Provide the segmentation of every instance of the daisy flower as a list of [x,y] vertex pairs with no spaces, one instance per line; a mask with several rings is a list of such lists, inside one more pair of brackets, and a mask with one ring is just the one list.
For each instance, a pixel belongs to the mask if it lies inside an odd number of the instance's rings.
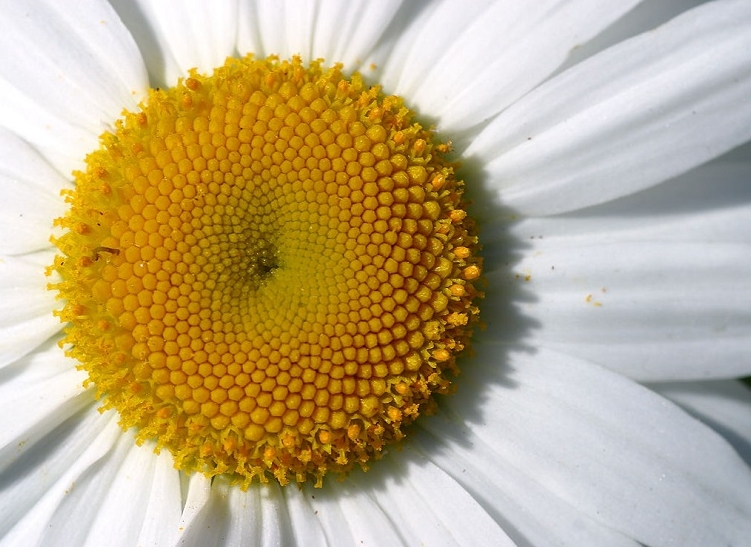
[[[751,532],[751,393],[738,379],[751,375],[751,14],[748,0],[700,2],[593,1],[275,2],[86,1],[70,3],[42,0],[0,3],[0,300],[0,545],[164,546],[299,545],[697,546],[746,544]],[[137,134],[151,115],[147,104],[178,109],[168,94],[184,98],[220,81],[206,78],[229,58],[246,59],[252,68],[281,62],[288,72],[323,64],[318,79],[339,62],[350,81],[334,79],[333,95],[353,89],[375,101],[368,85],[400,97],[441,143],[450,140],[480,233],[485,297],[470,353],[460,357],[456,394],[435,396],[435,414],[418,418],[369,470],[287,486],[288,476],[256,467],[246,484],[227,477],[217,456],[210,474],[182,471],[180,427],[128,420],[129,399],[100,411],[130,371],[102,372],[92,385],[65,351],[96,344],[80,332],[64,346],[55,287],[67,273],[51,240],[66,237],[52,223],[107,186],[85,186],[107,170],[91,158],[104,133]],[[434,215],[450,225],[461,210],[446,145],[427,143],[391,97],[368,103],[370,122],[385,116],[404,131],[389,142],[408,138],[418,167],[423,149],[431,153],[429,195],[448,195]],[[258,286],[283,263],[276,250],[255,249],[252,255]],[[375,435],[347,429],[352,442],[371,456],[395,415],[386,413]],[[425,346],[437,371],[465,341],[462,335]],[[127,251],[103,244],[91,250],[87,265],[116,263]],[[479,271],[479,267],[441,287],[460,300]],[[452,271],[466,266],[453,239],[452,255],[434,258]],[[312,454],[296,451],[299,467],[285,463],[304,482]],[[118,346],[104,337],[99,361],[111,366]],[[472,227],[444,229],[472,246]],[[119,291],[113,286],[92,285],[92,297]],[[334,468],[357,451],[319,463]],[[431,376],[420,381],[442,391],[442,381]],[[354,403],[363,416],[370,407],[365,396]],[[276,471],[283,460],[264,452]],[[268,72],[268,86],[283,72]],[[312,254],[297,240],[300,255]]]

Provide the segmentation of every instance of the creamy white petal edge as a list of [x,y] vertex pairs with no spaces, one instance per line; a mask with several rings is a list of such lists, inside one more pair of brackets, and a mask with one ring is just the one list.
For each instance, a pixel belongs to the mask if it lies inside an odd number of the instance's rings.
[[430,437],[417,436],[428,458],[454,476],[500,522],[507,521],[514,540],[523,545],[629,545],[625,537],[653,546],[743,545],[751,533],[751,471],[720,436],[659,395],[623,377],[586,362],[546,350],[527,351],[497,344],[478,346],[478,359],[465,365],[458,393],[445,401],[441,414],[420,424]]
[[[320,527],[310,518],[312,511],[304,511],[302,520],[292,519],[291,506],[287,506],[283,489],[275,483],[254,487],[245,492],[231,486],[221,477],[212,482],[200,477],[193,477],[191,481],[188,503],[194,503],[194,508],[183,520],[181,527],[184,531],[179,543],[180,547],[212,547],[238,545],[252,545],[265,546],[294,544],[294,530],[299,527],[305,545],[320,545],[322,538]],[[290,499],[300,499],[300,491],[295,489]]]
[[345,2],[333,2],[325,0],[298,2],[294,0],[254,2],[250,0],[240,0],[240,10],[237,48],[240,54],[253,53],[258,56],[278,55],[283,58],[299,55],[306,61],[322,57],[330,64],[341,62],[348,71],[358,68],[380,38],[403,2],[399,0],[387,0],[376,2],[365,0],[357,0]]
[[632,10],[592,40],[586,43],[579,45],[571,51],[569,57],[562,68],[566,69],[622,41],[651,30],[669,21],[675,17],[688,10],[712,0],[660,0],[659,2],[651,1],[642,2]]
[[173,469],[169,454],[154,456],[151,447],[137,447],[131,435],[123,434],[116,423],[117,417],[112,411],[103,417],[96,411],[92,393],[81,386],[86,375],[60,356],[60,350],[54,340],[0,371],[0,545],[49,545],[56,544],[90,546],[110,545],[128,547],[134,545],[161,547],[173,543],[178,533],[181,504],[179,473]]
[[598,34],[636,5],[640,1],[603,2],[595,0],[547,0],[528,3],[509,0],[486,2],[467,2],[460,0],[449,0],[420,6],[421,10],[404,31],[399,34],[391,49],[392,53],[385,61],[381,79],[387,90],[403,96],[423,115],[435,118],[439,130],[448,134],[465,130],[495,115],[553,73],[567,58],[572,49]]
[[200,73],[210,73],[215,68],[223,64],[227,57],[234,54],[238,20],[238,0],[226,0],[211,2],[200,0],[183,0],[178,7],[172,0],[114,0],[113,5],[138,44],[154,85],[174,86],[180,77],[187,77],[189,68],[197,68]]
[[108,3],[92,0],[61,4],[53,0],[33,2],[4,2],[2,7],[3,29],[0,38],[0,123],[38,149],[59,172],[68,177],[73,169],[81,167],[85,154],[96,147],[98,137],[121,112],[123,108],[134,108],[148,86],[146,71],[133,38]]
[[722,161],[709,164],[677,179],[643,193],[573,215],[525,219],[505,227],[492,224],[485,226],[487,252],[504,249],[508,256],[487,256],[488,295],[485,308],[488,331],[482,339],[522,340],[531,347],[545,347],[590,360],[640,381],[724,378],[751,375],[751,185],[751,162]]
[[0,256],[0,370],[33,350],[60,330],[61,326],[59,319],[53,316],[51,311],[57,307],[54,293],[45,289],[50,280],[45,275],[45,268],[51,264],[53,256],[49,251],[19,256]]
[[678,382],[650,384],[650,388],[669,398],[722,435],[746,462],[751,466],[751,389],[739,381],[728,380],[726,381],[692,382]]
[[0,127],[0,187],[2,191],[0,202],[0,234],[13,234],[0,238],[0,255],[28,253],[49,247],[53,220],[63,215],[66,209],[66,205],[60,195],[61,188],[72,188],[72,183],[55,170],[39,153],[16,135]]
[[684,14],[665,25],[606,50],[546,82],[498,116],[467,149],[465,158],[477,157],[486,170],[490,186],[499,193],[504,204],[527,216],[561,213],[599,203],[638,191],[684,172],[751,139],[751,4],[745,0],[724,0],[705,4]]
[[[19,464],[26,456],[26,451],[69,417],[92,403],[92,399],[80,396],[85,393],[82,383],[86,375],[76,370],[71,363],[61,356],[56,341],[52,340],[43,345],[33,353],[0,370],[0,448],[0,482],[7,484],[8,479],[7,470]],[[5,518],[10,512],[4,509],[0,514]],[[2,529],[7,528],[7,522],[3,521]]]

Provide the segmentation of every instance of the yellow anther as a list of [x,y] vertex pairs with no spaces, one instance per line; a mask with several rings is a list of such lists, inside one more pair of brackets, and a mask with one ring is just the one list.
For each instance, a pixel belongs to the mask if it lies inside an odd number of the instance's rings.
[[440,190],[444,185],[446,181],[445,177],[442,173],[438,173],[431,179],[431,184],[433,188],[433,190]]
[[468,258],[471,254],[471,253],[470,249],[464,246],[458,246],[453,249],[454,255],[456,258],[460,259],[464,259]]
[[465,295],[466,291],[463,285],[459,284],[453,284],[455,285],[451,285],[449,289],[452,296],[455,297],[460,297]]
[[455,209],[456,210],[452,210],[449,216],[452,222],[457,223],[463,222],[466,217],[467,217],[467,213],[463,210]]
[[464,279],[469,281],[477,279],[480,275],[481,272],[479,267],[475,265],[472,265],[467,267],[463,270],[462,275]]

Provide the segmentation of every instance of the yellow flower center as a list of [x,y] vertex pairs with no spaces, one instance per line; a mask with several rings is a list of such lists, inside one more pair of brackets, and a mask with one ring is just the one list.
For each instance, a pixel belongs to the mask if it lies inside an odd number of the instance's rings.
[[480,269],[474,225],[461,207],[463,183],[455,179],[452,164],[443,159],[449,145],[433,143],[432,133],[415,123],[401,99],[364,85],[359,74],[345,80],[338,66],[325,70],[320,63],[232,58],[208,77],[195,73],[171,89],[152,90],[138,113],[125,112],[113,132],[101,136],[101,148],[86,157],[86,172],[76,173],[76,189],[65,194],[71,210],[57,223],[65,232],[54,241],[61,252],[51,269],[60,279],[51,286],[65,302],[59,316],[67,323],[64,347],[88,374],[106,408],[116,408],[124,428],[136,427],[138,442],[150,439],[173,454],[177,468],[213,475],[230,474],[246,488],[254,478],[319,482],[327,471],[345,472],[380,455],[385,444],[402,439],[404,426],[430,407],[432,394],[448,392],[456,354],[465,347],[478,311],[473,305]]

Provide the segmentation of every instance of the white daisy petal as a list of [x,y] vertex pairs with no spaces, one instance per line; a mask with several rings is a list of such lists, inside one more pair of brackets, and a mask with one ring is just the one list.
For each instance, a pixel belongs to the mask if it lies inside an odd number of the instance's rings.
[[[287,545],[291,543],[291,539],[287,512],[281,488],[278,484],[272,482],[266,487],[257,490],[258,496],[251,498],[256,507],[260,507],[262,527],[256,532],[260,537],[256,545],[265,546]],[[228,542],[226,547],[231,547],[239,544],[236,542]],[[234,488],[235,495],[239,497],[241,493]]]
[[227,537],[222,545],[229,547],[236,545],[250,545],[268,546],[285,545],[290,544],[289,529],[286,525],[287,517],[281,488],[277,483],[272,483],[243,492],[233,486],[227,489],[229,501],[227,505],[230,512],[231,517],[227,531]]
[[[94,461],[70,478],[65,492],[57,484],[46,497],[58,504],[39,543],[46,545],[58,542],[64,545],[80,545],[84,547],[98,547],[102,545],[129,547],[137,543],[145,518],[145,510],[152,495],[152,482],[157,459],[149,448],[136,446],[132,437],[122,433],[114,422],[110,422],[115,429],[117,441],[101,460]],[[163,499],[159,512],[164,530],[176,534],[179,515],[179,498],[174,496],[168,501]],[[96,511],[85,510],[93,506],[97,507]],[[153,544],[154,536],[148,540]]]
[[382,544],[400,546],[401,538],[395,533],[391,524],[384,517],[383,513],[370,498],[361,495],[355,499],[348,499],[343,492],[348,492],[346,484],[331,484],[318,491],[308,488],[304,489],[305,496],[312,509],[315,517],[324,534],[326,547],[334,547],[352,545],[357,545],[358,541],[363,541],[365,545],[371,538],[366,531],[360,530],[357,539],[350,523],[351,518],[359,514],[368,514],[374,526],[380,526]]
[[642,33],[650,31],[656,27],[667,22],[684,12],[708,1],[709,0],[660,0],[659,2],[649,1],[641,3],[592,40],[572,50],[567,61],[562,68],[567,68],[620,42]]
[[125,107],[134,107],[147,85],[146,73],[134,42],[116,14],[106,2],[90,0],[63,5],[53,1],[37,2],[33,4],[10,2],[3,5],[3,31],[0,35],[0,89],[3,99],[0,103],[0,124],[10,129],[40,149],[64,175],[81,165],[84,151],[95,148],[98,136]]
[[83,382],[86,376],[83,372],[76,370],[62,354],[54,339],[37,350],[0,370],[0,472],[26,456],[24,452],[67,418],[91,404],[91,398],[80,396],[84,393]]
[[56,307],[55,296],[52,291],[45,290],[49,280],[45,275],[45,267],[50,265],[53,257],[50,252],[41,252],[20,257],[0,256],[0,368],[27,354],[61,329],[60,321],[50,311]]
[[[751,533],[751,471],[720,436],[658,395],[632,381],[589,363],[544,350],[519,351],[488,343],[478,348],[478,363],[496,363],[495,375],[490,367],[466,366],[459,392],[444,402],[448,415],[468,425],[458,442],[467,447],[476,442],[489,444],[497,458],[535,480],[554,496],[608,527],[642,543],[654,546],[742,545]],[[487,481],[496,480],[490,473]]]
[[[174,544],[179,533],[179,525],[181,517],[181,489],[179,472],[175,469],[172,456],[168,452],[164,451],[156,457],[152,452],[149,457],[153,461],[153,472],[151,476],[147,477],[148,497],[143,500],[144,518],[136,545],[146,547],[162,547]],[[139,448],[140,452],[144,452],[144,448]]]
[[515,545],[499,526],[467,491],[447,473],[427,460],[413,457],[404,459],[394,458],[395,468],[390,474],[394,479],[394,493],[376,489],[375,496],[391,520],[403,526],[399,528],[407,539],[407,545],[417,544],[417,539],[427,545],[478,545],[484,543],[499,546],[510,546]]
[[421,454],[412,452],[407,444],[400,453],[391,455],[383,463],[389,467],[380,466],[367,474],[355,473],[340,485],[330,485],[333,491],[331,502],[338,504],[346,518],[349,530],[356,544],[373,545],[422,545],[441,546],[486,545],[509,546],[515,545],[477,501],[457,482],[444,471],[427,460]]
[[32,148],[15,135],[0,128],[0,185],[3,189],[3,197],[0,201],[0,233],[14,235],[0,239],[0,254],[16,254],[39,250],[49,246],[53,219],[61,217],[67,208],[59,193],[62,188],[70,187],[70,183],[55,170]]
[[[362,545],[369,546],[388,545],[397,547],[410,544],[420,533],[419,529],[412,531],[404,529],[404,523],[398,518],[394,520],[387,509],[383,508],[372,494],[373,488],[382,488],[381,484],[369,477],[363,482],[353,481],[350,476],[345,482],[334,484],[327,484],[322,491],[309,493],[310,504],[314,507],[316,517],[321,522],[330,546]],[[379,478],[384,475],[378,472]],[[399,495],[394,491],[395,497]],[[419,540],[414,544],[420,544]]]
[[321,56],[330,62],[342,62],[347,67],[354,67],[361,63],[372,49],[402,4],[402,0],[389,0],[374,2],[367,0],[360,0],[345,2],[333,2],[324,0],[319,3],[319,9],[316,19],[316,30],[311,51],[317,56]]
[[[722,243],[751,243],[751,162],[723,159],[712,162],[657,186],[592,208],[561,216],[527,219],[510,228],[508,233],[535,247],[545,237],[561,237],[573,242],[582,241],[607,243],[624,240],[635,242],[644,241]],[[492,239],[497,234],[504,235],[493,225],[486,235]]]
[[[525,341],[536,347],[546,347],[593,361],[636,379],[651,380],[686,378],[728,378],[751,373],[748,357],[751,344],[751,245],[732,244],[586,243],[565,246],[559,241],[520,262],[513,277],[528,280],[524,289],[535,296],[521,305],[521,314],[533,322]],[[508,273],[487,274],[490,284],[507,284],[512,282]],[[688,269],[684,265],[693,257],[701,257],[701,262]]]
[[193,517],[177,545],[183,546],[212,547],[242,545],[272,546],[290,544],[291,533],[288,525],[284,497],[278,484],[254,485],[245,492],[232,485],[225,478],[219,477],[212,481],[210,495],[198,513]]
[[434,9],[426,9],[401,36],[394,48],[392,71],[384,73],[384,82],[398,94],[408,97],[411,105],[419,107],[420,111],[438,118],[442,130],[463,130],[495,115],[547,77],[563,63],[573,48],[593,37],[637,4],[639,0],[609,2],[548,0],[531,4],[512,1],[479,2],[445,1]]
[[[423,525],[428,526],[429,515],[419,515],[426,517],[423,521],[410,529],[406,518],[397,514],[400,510],[394,505],[385,507],[372,493],[373,489],[383,487],[371,480],[361,482],[349,480],[345,483],[330,487],[330,492],[315,495],[316,500],[313,504],[319,517],[324,525],[331,546],[359,545],[376,546],[382,545],[405,546],[416,544],[429,545],[425,541],[431,534],[425,532]],[[435,545],[451,545],[451,540],[447,538]],[[394,498],[405,497],[400,492],[392,491]],[[422,507],[416,506],[412,508],[416,517]]]
[[616,547],[640,547],[637,542],[599,522],[554,495],[543,485],[521,468],[500,457],[491,443],[471,433],[470,426],[447,418],[442,412],[421,422],[421,427],[411,441],[421,448],[428,458],[444,469],[469,491],[493,518],[500,523],[519,546],[556,545],[560,547],[578,547],[585,545]]
[[146,68],[151,87],[165,87],[172,86],[183,73],[169,44],[164,44],[166,38],[157,24],[157,17],[153,14],[154,10],[151,3],[141,2],[137,0],[110,0],[111,5],[130,32],[137,45]]
[[128,1],[120,0],[114,2],[115,8],[134,34],[153,80],[159,85],[175,85],[178,78],[187,76],[189,69],[196,68],[202,73],[210,73],[215,68],[222,65],[228,56],[234,54],[237,28],[238,10],[236,1],[207,2],[200,0],[186,0],[178,6],[168,0],[146,0]]
[[[94,149],[98,141],[94,131],[77,126],[56,115],[42,109],[21,91],[9,84],[0,72],[0,96],[4,97],[0,104],[0,126],[19,135],[25,140],[33,144],[59,173],[68,174],[82,166],[82,157],[78,151]],[[65,147],[60,145],[66,143]]]
[[362,63],[393,18],[401,4],[400,0],[372,2],[365,0],[345,2],[322,0],[313,2],[271,1],[253,2],[246,0],[240,2],[238,49],[241,54],[254,53],[260,57],[275,54],[285,57],[299,55],[306,61],[322,57],[329,63],[342,62],[348,70]]
[[678,382],[649,385],[652,389],[674,401],[690,413],[720,433],[736,450],[747,463],[751,464],[751,389],[739,381],[716,381],[712,382]]
[[[107,545],[129,547],[134,545],[160,547],[167,545],[177,533],[180,516],[179,478],[176,470],[170,469],[172,457],[167,453],[156,456],[150,447],[136,445],[130,436],[124,435],[120,439],[107,465],[109,469],[95,472],[77,502],[90,507],[94,503],[98,510],[92,512],[94,517],[88,525],[75,526],[68,537],[77,538],[64,544],[96,547]],[[61,518],[66,517],[66,508],[62,506],[58,512]],[[82,488],[80,478],[74,488]],[[75,512],[81,511],[71,500]],[[108,470],[109,480],[105,479]]]
[[751,138],[751,62],[751,4],[742,0],[727,0],[705,4],[652,31],[617,45],[565,72],[522,99],[493,121],[467,150],[467,156],[476,156],[483,162],[492,184],[500,193],[504,204],[526,215],[548,215],[573,210],[633,193],[698,166]]
[[751,169],[751,161],[740,161],[728,155],[655,187],[603,204],[565,215],[517,220],[515,215],[498,215],[495,209],[479,203],[473,206],[476,216],[482,223],[482,239],[492,258],[486,262],[486,272],[506,267],[514,261],[508,256],[497,259],[496,255],[515,250],[531,255],[544,250],[551,244],[544,239],[553,238],[567,245],[574,245],[578,243],[605,244],[621,241],[637,242],[694,243],[736,243],[745,244],[751,242]]
[[[458,33],[480,20],[494,4],[494,0],[478,0],[461,4],[447,0],[430,2],[407,2],[403,9],[411,9],[410,13],[404,17],[395,19],[395,26],[400,24],[395,33],[395,41],[386,45],[391,49],[386,54],[385,69],[380,71],[379,80],[388,93],[398,93],[408,98],[411,106],[416,106],[415,97],[411,95],[431,70],[440,70],[447,49],[456,41]],[[442,83],[440,89],[449,84],[451,81]]]
[[23,459],[3,472],[2,481],[4,487],[0,489],[0,515],[2,515],[0,535],[7,545],[82,545],[82,541],[66,541],[67,538],[78,537],[76,530],[85,531],[97,512],[89,509],[97,503],[87,494],[95,483],[107,485],[112,469],[109,458],[118,439],[122,437],[122,430],[117,426],[115,412],[104,418],[92,408],[64,422],[28,450]]
[[[199,511],[190,522],[189,526],[183,528],[180,539],[177,544],[181,547],[218,547],[227,544],[230,525],[230,516],[231,512],[229,496],[226,488],[222,488],[219,484],[213,483],[209,491],[209,497]],[[244,512],[244,517],[249,520],[243,523],[245,528],[258,526],[259,517],[258,513],[260,508],[252,507]]]
[[181,532],[181,536],[176,545],[188,545],[191,540],[191,531],[193,528],[200,529],[200,523],[207,508],[212,493],[211,484],[211,480],[199,473],[192,473],[185,482],[186,488],[185,502],[179,528]]
[[[747,185],[751,164],[713,164],[655,190],[572,217],[523,220],[505,231],[524,247],[523,257],[510,266],[496,259],[488,261],[489,295],[486,309],[492,310],[501,305],[509,288],[520,291],[518,312],[532,323],[524,334],[527,343],[555,349],[591,360],[636,379],[649,380],[731,377],[751,373],[751,240],[751,187]],[[499,313],[487,318],[491,325],[504,319]],[[502,231],[489,229],[490,240]],[[499,240],[488,248],[501,247]]]
[[[329,547],[318,514],[308,501],[310,489],[293,487],[284,489],[285,504],[289,517],[289,524],[294,540],[289,541],[291,545],[304,545],[308,547]],[[315,490],[312,495],[320,494],[320,490]]]
[[[286,31],[287,25],[291,27],[296,24],[292,21],[287,22],[287,1],[265,1],[239,0],[239,8],[237,43],[237,50],[242,54],[252,53],[258,57],[264,57],[275,54],[283,58],[298,54],[309,60],[312,29],[308,28],[298,29],[303,31],[305,39],[291,31],[288,40]],[[304,19],[303,10],[312,20],[315,4],[312,2],[298,3],[296,11],[292,5],[289,19],[300,20]],[[307,44],[304,52],[301,44]]]

